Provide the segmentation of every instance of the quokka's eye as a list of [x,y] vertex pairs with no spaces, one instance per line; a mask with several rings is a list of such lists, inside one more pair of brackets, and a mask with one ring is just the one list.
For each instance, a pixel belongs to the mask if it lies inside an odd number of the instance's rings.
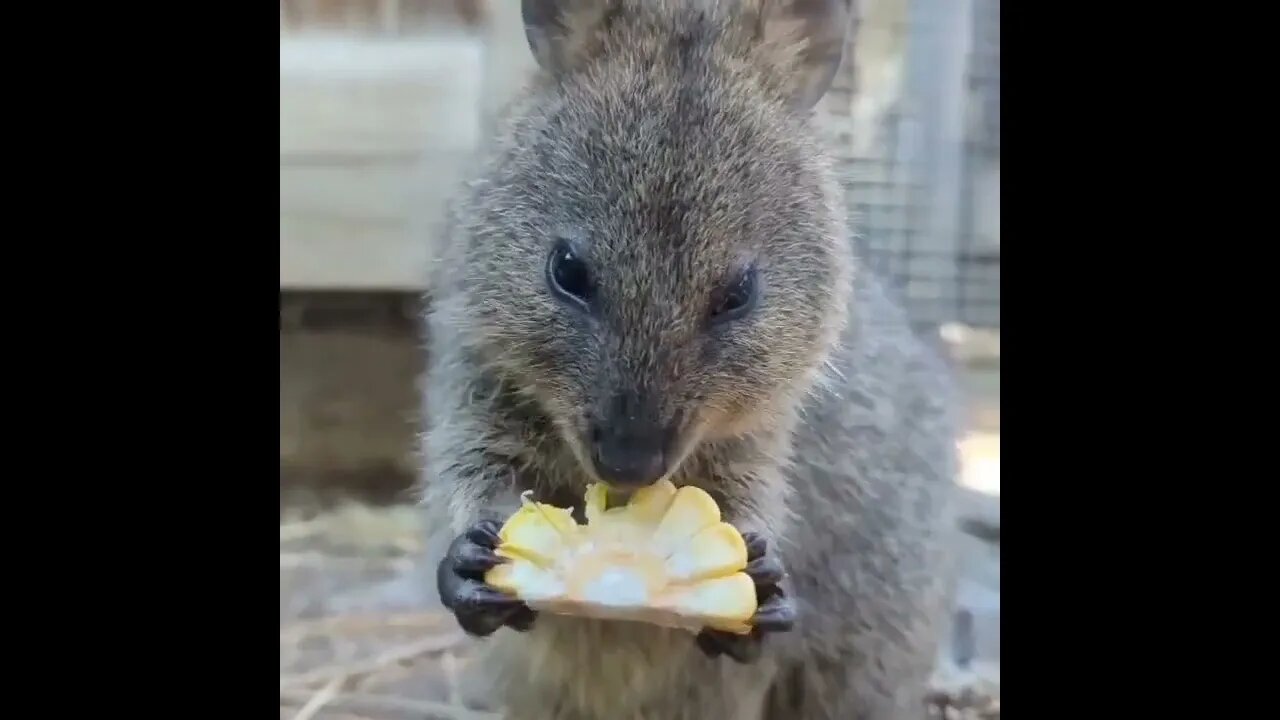
[[568,242],[561,240],[556,243],[548,258],[546,273],[548,284],[552,292],[563,300],[572,304],[585,307],[593,299],[595,288],[590,269],[585,261],[576,254]]
[[757,270],[753,265],[742,270],[734,280],[717,294],[710,312],[711,323],[718,324],[741,318],[750,312],[756,305],[759,292]]

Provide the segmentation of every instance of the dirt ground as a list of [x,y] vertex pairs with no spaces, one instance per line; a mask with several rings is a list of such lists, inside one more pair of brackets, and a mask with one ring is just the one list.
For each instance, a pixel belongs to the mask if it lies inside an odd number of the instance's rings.
[[468,710],[459,702],[456,677],[466,658],[464,639],[449,617],[411,602],[396,608],[395,603],[372,602],[364,607],[343,607],[343,599],[361,596],[413,576],[415,559],[421,554],[420,533],[411,507],[375,508],[354,503],[319,515],[304,511],[289,512],[282,518],[280,552],[281,644],[281,718],[351,720],[423,720],[427,718],[499,718],[496,714]]

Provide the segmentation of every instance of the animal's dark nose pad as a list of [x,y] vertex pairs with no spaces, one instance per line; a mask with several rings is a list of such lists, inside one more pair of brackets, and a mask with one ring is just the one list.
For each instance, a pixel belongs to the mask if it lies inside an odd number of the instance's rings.
[[614,432],[598,426],[591,430],[592,459],[597,473],[607,483],[622,488],[637,488],[647,486],[661,478],[667,470],[667,460],[665,432]]

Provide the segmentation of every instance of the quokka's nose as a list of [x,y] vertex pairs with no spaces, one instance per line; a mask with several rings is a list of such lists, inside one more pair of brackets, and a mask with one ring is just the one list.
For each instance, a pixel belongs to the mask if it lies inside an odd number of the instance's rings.
[[649,485],[663,477],[667,470],[667,439],[668,433],[659,428],[645,429],[626,426],[612,430],[598,426],[592,429],[591,438],[592,458],[597,474],[608,483],[623,488],[639,488]]

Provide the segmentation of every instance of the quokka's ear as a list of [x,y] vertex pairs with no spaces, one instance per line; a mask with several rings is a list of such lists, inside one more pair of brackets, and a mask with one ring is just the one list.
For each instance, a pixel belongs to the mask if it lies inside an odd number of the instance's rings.
[[757,38],[769,48],[776,61],[784,65],[791,104],[796,109],[805,110],[814,106],[829,90],[843,58],[844,49],[852,18],[852,0],[756,0]]
[[521,10],[527,38],[532,54],[540,66],[554,74],[563,73],[579,62],[594,55],[599,49],[595,39],[596,33],[621,7],[619,0],[521,0]]

